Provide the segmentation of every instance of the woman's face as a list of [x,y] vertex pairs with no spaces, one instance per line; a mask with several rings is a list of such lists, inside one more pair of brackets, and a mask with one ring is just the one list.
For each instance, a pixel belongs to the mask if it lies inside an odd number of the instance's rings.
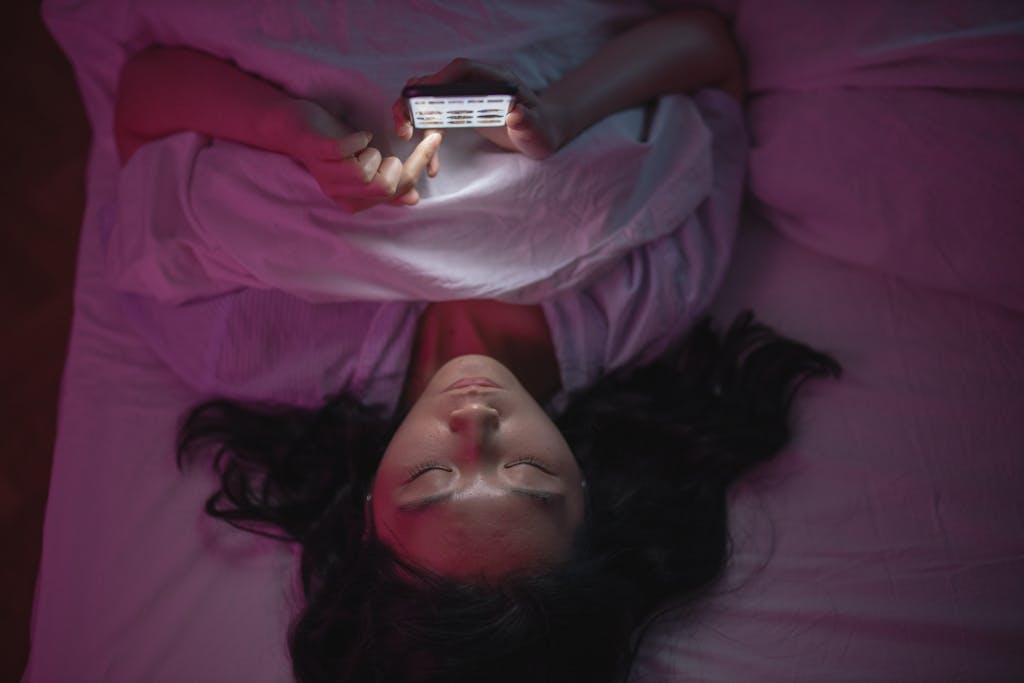
[[507,368],[488,356],[468,355],[452,359],[437,371],[393,437],[380,463],[372,491],[372,514],[378,536],[406,560],[451,577],[498,576],[513,570],[568,559],[573,534],[585,516],[582,474],[567,444],[549,417]]

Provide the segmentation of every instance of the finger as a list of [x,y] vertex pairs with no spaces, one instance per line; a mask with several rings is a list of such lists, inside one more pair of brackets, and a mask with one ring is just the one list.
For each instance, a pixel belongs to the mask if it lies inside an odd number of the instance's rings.
[[308,169],[328,196],[357,194],[366,185],[366,171],[356,158],[342,160],[328,161],[314,160]]
[[427,168],[427,172],[428,176],[432,178],[437,176],[439,169],[439,148],[430,158]]
[[397,195],[404,194],[413,188],[432,158],[436,154],[442,138],[441,134],[435,131],[426,136],[409,157],[402,168],[401,180],[397,188]]
[[[440,141],[439,141],[433,153],[428,160],[427,173],[429,177],[436,177],[439,171],[440,165],[440,158],[439,154],[440,146]],[[441,130],[435,129],[431,129],[424,132],[424,138],[432,134],[436,134],[441,137],[442,142],[443,140],[443,135]]]
[[420,176],[431,160],[438,152],[442,139],[442,135],[439,131],[433,130],[428,133],[406,161],[403,167],[404,172],[415,181]]
[[360,131],[345,136],[339,139],[330,139],[325,141],[324,150],[331,152],[324,158],[333,159],[337,159],[339,153],[341,159],[351,158],[354,157],[366,148],[372,138],[372,134],[366,131]]
[[395,130],[397,135],[400,139],[407,140],[411,139],[413,132],[413,127],[409,118],[405,98],[400,98],[392,105],[392,112],[395,125]]
[[392,156],[384,159],[368,189],[369,194],[382,200],[394,197],[400,184],[402,173],[402,162],[396,157]]
[[371,147],[367,147],[356,156],[356,160],[362,172],[362,179],[364,183],[370,183],[374,178],[377,173],[382,161],[382,155],[378,149]]
[[414,187],[407,192],[397,197],[392,203],[398,205],[412,206],[418,203],[420,199],[420,194]]
[[513,130],[522,130],[528,126],[527,115],[525,108],[521,105],[517,104],[509,113],[506,117],[505,122],[507,127]]
[[[404,97],[400,97],[392,104],[392,111],[396,134],[400,139],[407,140],[412,138],[414,131],[414,127],[409,117],[407,102]],[[408,79],[405,85],[408,86],[426,82],[429,76],[420,76]]]

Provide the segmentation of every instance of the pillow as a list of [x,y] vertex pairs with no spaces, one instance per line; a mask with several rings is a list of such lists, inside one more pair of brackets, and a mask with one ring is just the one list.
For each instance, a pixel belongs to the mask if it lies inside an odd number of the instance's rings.
[[812,249],[852,263],[881,270],[935,288],[967,294],[1024,312],[1024,198],[1021,163],[1024,158],[1024,100],[991,93],[958,91],[874,88],[781,93],[761,97],[751,108],[750,187],[767,219],[788,237]]
[[765,216],[788,237],[819,252],[940,289],[961,292],[1024,312],[1024,193],[1020,183],[1024,135],[1024,2],[909,2],[905,0],[819,3],[799,0],[720,2],[729,15],[748,66],[751,193]]

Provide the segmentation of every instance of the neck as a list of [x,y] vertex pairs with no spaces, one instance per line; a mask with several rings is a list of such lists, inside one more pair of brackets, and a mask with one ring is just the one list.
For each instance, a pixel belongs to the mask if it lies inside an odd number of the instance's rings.
[[511,304],[494,301],[469,300],[434,303],[429,305],[420,318],[401,403],[405,408],[415,402],[437,370],[451,359],[468,354],[479,354],[493,357],[512,371],[526,389],[541,404],[555,394],[560,386],[559,370],[549,329],[540,306]]

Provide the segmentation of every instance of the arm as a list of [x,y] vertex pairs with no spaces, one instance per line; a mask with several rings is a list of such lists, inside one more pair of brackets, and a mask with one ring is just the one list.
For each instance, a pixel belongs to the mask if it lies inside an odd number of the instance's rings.
[[293,98],[281,89],[243,71],[231,64],[204,53],[185,48],[153,47],[128,60],[121,73],[115,113],[115,134],[122,163],[145,141],[187,130],[281,153],[291,153],[280,129],[270,124],[275,112],[291,105]]
[[648,20],[613,38],[587,60],[554,83],[539,96],[543,104],[557,124],[560,146],[605,117],[618,111],[640,105],[666,94],[688,92],[707,87],[718,87],[743,103],[743,79],[741,58],[725,22],[715,12],[699,9],[681,9]]
[[419,200],[414,185],[439,143],[439,138],[423,142],[404,164],[395,157],[383,158],[379,150],[368,146],[371,134],[352,130],[314,102],[295,98],[277,86],[245,72],[233,64],[201,52],[185,48],[153,47],[130,59],[122,69],[115,111],[115,137],[123,164],[143,142],[187,130],[291,156],[310,170],[326,194],[351,212],[387,201],[413,205]]
[[[662,95],[692,91],[708,87],[719,87],[742,103],[744,80],[740,55],[724,20],[712,11],[687,8],[660,15],[634,26],[613,38],[581,64],[537,95],[521,85],[515,108],[507,117],[505,128],[480,129],[481,133],[502,147],[519,151],[533,158],[544,158],[608,115],[646,103]],[[508,69],[457,58],[436,74],[409,81],[413,83],[447,83],[460,81],[517,80]],[[394,109],[398,135],[406,139],[413,135],[403,104],[398,102]]]

